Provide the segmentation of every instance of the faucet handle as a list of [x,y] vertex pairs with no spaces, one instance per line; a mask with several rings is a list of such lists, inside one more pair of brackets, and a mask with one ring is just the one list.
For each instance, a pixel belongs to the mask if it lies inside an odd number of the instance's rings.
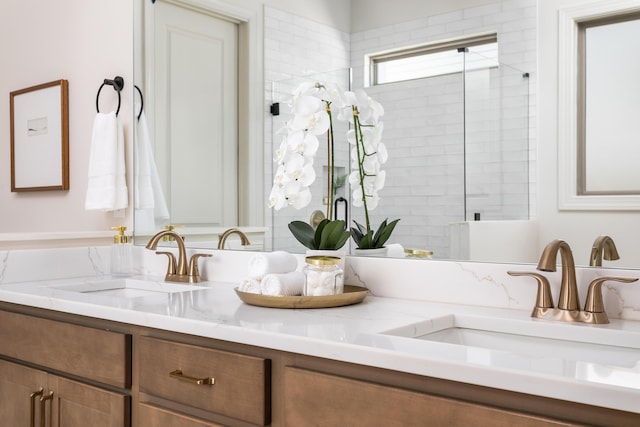
[[199,274],[198,263],[198,259],[201,257],[210,257],[213,255],[209,254],[197,253],[191,256],[189,263],[188,271],[189,283],[198,283],[202,281]]
[[169,259],[168,264],[166,276],[168,277],[172,275],[175,275],[177,271],[176,264],[176,260],[174,254],[170,252],[162,251],[156,251],[156,255],[157,254],[167,255],[168,259]]
[[587,297],[584,308],[584,312],[599,313],[605,313],[601,289],[602,284],[606,281],[614,281],[626,283],[631,283],[637,281],[639,278],[610,277],[603,277],[593,280],[589,285]]
[[538,288],[536,300],[535,309],[542,308],[555,308],[552,299],[551,290],[549,282],[547,278],[541,274],[534,272],[526,272],[508,271],[507,273],[512,276],[526,276],[534,278],[538,284]]

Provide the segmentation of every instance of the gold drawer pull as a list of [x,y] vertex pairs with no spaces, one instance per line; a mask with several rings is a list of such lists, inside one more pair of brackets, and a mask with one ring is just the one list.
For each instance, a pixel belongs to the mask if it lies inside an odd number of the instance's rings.
[[179,380],[198,385],[212,385],[215,383],[215,379],[213,377],[203,378],[196,378],[187,376],[183,374],[181,370],[176,370],[169,373],[170,376]]
[[30,396],[30,427],[35,427],[35,405],[36,397],[41,396],[42,396],[44,392],[43,388],[38,389],[40,390],[31,393]]
[[50,390],[49,394],[44,396],[40,397],[40,427],[45,427],[46,423],[46,404],[47,400],[53,400],[54,392]]

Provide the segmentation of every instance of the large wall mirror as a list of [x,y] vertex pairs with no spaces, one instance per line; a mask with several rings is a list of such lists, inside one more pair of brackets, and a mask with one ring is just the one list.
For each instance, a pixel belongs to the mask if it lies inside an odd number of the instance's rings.
[[[350,2],[310,2],[308,14],[300,1],[293,7],[284,0],[246,0],[236,6],[226,0],[138,0],[134,2],[136,80],[143,93],[154,154],[162,187],[167,194],[169,217],[153,224],[156,230],[167,224],[182,225],[188,247],[215,247],[218,232],[235,226],[251,233],[252,249],[305,251],[291,236],[286,224],[293,220],[309,221],[315,210],[325,211],[321,187],[310,205],[301,211],[289,208],[277,212],[268,208],[266,199],[272,185],[274,152],[281,136],[277,132],[288,118],[287,103],[295,86],[303,81],[334,80],[351,89],[363,88],[385,107],[385,139],[389,152],[387,179],[373,222],[401,218],[391,241],[407,247],[434,251],[434,258],[510,262],[536,262],[539,255],[536,233],[536,184],[535,93],[536,47],[536,1],[509,3],[509,8],[522,7],[521,23],[499,22],[501,2],[485,1],[465,2],[465,6],[492,16],[491,24],[468,28],[454,24],[464,13],[449,2],[438,2],[434,14],[417,20],[414,8],[423,8],[412,0],[393,7],[403,12],[392,13],[394,21],[386,23],[364,12],[353,18],[348,29],[342,19],[334,25],[326,17],[350,12]],[[469,35],[494,35],[498,41],[498,58],[488,67],[446,73],[426,78],[374,85],[368,80],[368,58],[373,54],[419,45],[463,39]],[[159,6],[185,9],[234,28],[229,36],[238,44],[238,82],[226,84],[222,59],[201,58],[207,48],[213,58],[222,50],[188,22],[171,36],[181,53],[158,69]],[[224,117],[216,121],[201,113],[207,105],[227,113],[221,94],[234,83],[238,92],[236,150],[237,158],[224,160],[224,150],[207,155],[190,144],[215,136],[223,141],[225,126],[236,126]],[[171,180],[183,176],[200,177],[200,167],[210,174],[212,185],[197,185],[197,178],[173,198]],[[473,256],[469,242],[458,235],[480,225],[481,257]],[[198,202],[208,202],[215,216],[190,220],[173,212],[204,213]],[[182,73],[179,90],[162,82],[162,73]],[[458,59],[465,65],[483,54],[463,48]],[[236,182],[238,202],[224,195],[227,180]],[[228,163],[236,161],[237,181],[223,172]],[[136,220],[135,235],[142,244],[151,230],[140,229]],[[220,211],[228,203],[237,211],[227,220]],[[349,208],[347,219],[360,219],[358,210]],[[198,74],[211,77],[204,86],[196,83]],[[517,253],[525,238],[532,251]],[[280,115],[272,115],[270,105],[279,103]],[[192,50],[184,45],[188,37],[193,45],[206,45]],[[184,56],[189,50],[198,51],[194,60]],[[160,143],[167,137],[175,139],[176,145]],[[338,191],[348,198],[348,186]],[[502,246],[506,250],[495,254],[492,249]],[[316,174],[324,173],[318,160]],[[375,28],[368,28],[366,22],[375,22]],[[348,168],[348,157],[340,167]],[[173,119],[185,120],[174,126]],[[202,136],[193,133],[198,126]]]

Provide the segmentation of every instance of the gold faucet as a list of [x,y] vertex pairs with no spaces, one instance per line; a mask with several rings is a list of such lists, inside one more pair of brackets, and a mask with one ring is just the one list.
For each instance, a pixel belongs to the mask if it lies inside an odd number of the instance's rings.
[[244,246],[251,244],[248,238],[245,233],[240,230],[236,228],[231,228],[223,232],[223,234],[219,235],[219,240],[217,249],[224,249],[225,244],[228,237],[232,234],[238,234],[241,240],[241,244]]
[[609,323],[604,307],[601,289],[603,283],[607,281],[616,281],[626,283],[636,282],[639,278],[607,277],[597,278],[590,283],[584,308],[580,311],[574,260],[569,244],[562,240],[553,240],[544,249],[536,269],[543,271],[556,271],[556,260],[558,251],[560,251],[562,262],[562,271],[561,288],[557,309],[553,305],[550,286],[547,278],[538,273],[532,272],[521,272],[507,271],[510,276],[529,276],[534,278],[539,286],[535,305],[531,316],[537,318],[549,318],[557,320],[595,324],[602,324]]
[[198,259],[201,257],[210,257],[210,254],[194,254],[191,258],[187,266],[187,258],[185,246],[182,237],[172,230],[162,230],[152,237],[146,246],[146,249],[155,250],[161,238],[168,237],[172,237],[178,245],[179,256],[177,264],[173,253],[164,251],[157,251],[156,254],[168,255],[168,269],[164,280],[170,282],[189,283],[199,283],[201,280],[198,269]]
[[610,236],[602,235],[597,237],[593,244],[590,259],[589,266],[602,266],[603,254],[605,260],[618,260],[620,257],[618,253],[617,249],[613,240]]

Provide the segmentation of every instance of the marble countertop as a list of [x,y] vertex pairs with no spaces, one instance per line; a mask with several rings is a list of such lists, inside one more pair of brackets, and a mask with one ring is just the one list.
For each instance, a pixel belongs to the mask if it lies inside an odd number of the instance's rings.
[[[640,413],[640,322],[614,319],[607,325],[568,324],[531,319],[528,311],[367,296],[363,302],[353,306],[319,309],[279,309],[251,306],[243,303],[236,294],[232,282],[205,282],[196,290],[171,293],[163,292],[131,292],[127,297],[106,292],[79,292],[71,290],[73,286],[94,286],[99,282],[95,277],[90,279],[77,278],[0,285],[0,300],[8,302],[256,346],[405,372]],[[513,335],[507,335],[506,348],[487,346],[482,343],[465,345],[409,338],[401,335],[416,335],[421,328],[428,329],[452,316],[470,322],[506,325],[514,331],[551,328],[563,355],[544,353],[544,343],[509,341]],[[562,341],[566,337],[589,337],[602,345]],[[156,279],[155,284],[161,289],[170,285]]]

